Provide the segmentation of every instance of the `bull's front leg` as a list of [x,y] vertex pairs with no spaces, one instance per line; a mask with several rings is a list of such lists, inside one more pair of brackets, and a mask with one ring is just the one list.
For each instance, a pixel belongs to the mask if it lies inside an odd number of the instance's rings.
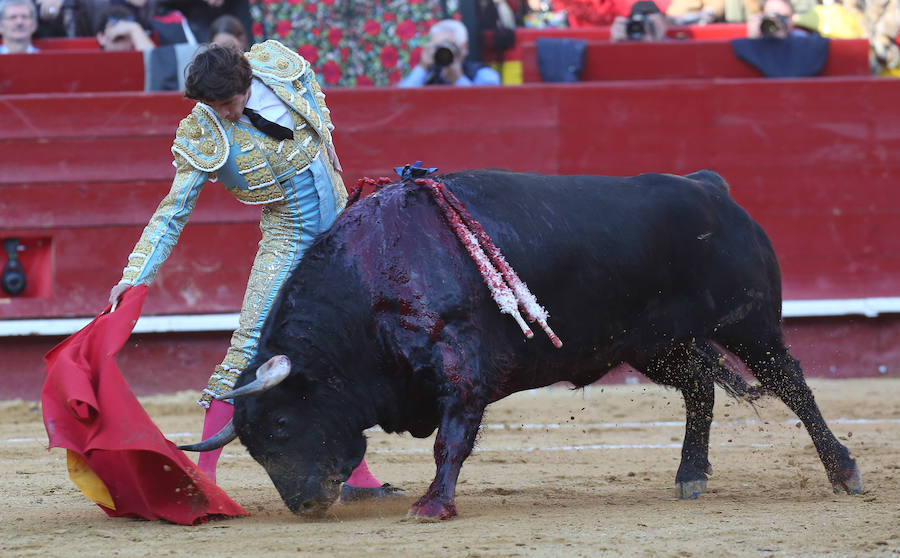
[[411,506],[408,516],[423,520],[449,519],[457,515],[455,504],[455,489],[462,464],[472,451],[484,412],[484,406],[473,409],[465,407],[461,404],[454,402],[443,406],[443,411],[434,446],[434,455],[436,466],[436,475],[427,492]]

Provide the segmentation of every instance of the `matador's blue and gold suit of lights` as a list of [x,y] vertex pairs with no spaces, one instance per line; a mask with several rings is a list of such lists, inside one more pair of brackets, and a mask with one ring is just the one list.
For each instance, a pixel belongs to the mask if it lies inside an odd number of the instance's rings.
[[288,107],[294,129],[294,140],[277,141],[242,121],[232,122],[220,120],[209,106],[199,102],[179,125],[172,149],[176,174],[170,191],[157,208],[130,256],[121,281],[128,284],[149,284],[177,241],[206,180],[218,181],[242,203],[263,205],[260,226],[262,234],[243,301],[238,328],[234,333],[224,360],[214,371],[200,401],[201,405],[208,406],[211,396],[229,391],[255,354],[264,320],[270,310],[281,287],[317,234],[327,229],[345,207],[347,196],[343,182],[329,160],[326,149],[331,143],[332,124],[323,94],[309,65],[302,57],[274,40],[255,45],[247,55],[254,75]]

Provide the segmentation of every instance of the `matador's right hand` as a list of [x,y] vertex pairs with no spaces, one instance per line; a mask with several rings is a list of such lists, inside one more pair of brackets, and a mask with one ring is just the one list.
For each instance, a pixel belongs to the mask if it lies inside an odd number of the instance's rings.
[[109,299],[109,303],[113,306],[113,310],[117,304],[120,297],[132,285],[125,283],[119,283],[112,288],[110,292]]

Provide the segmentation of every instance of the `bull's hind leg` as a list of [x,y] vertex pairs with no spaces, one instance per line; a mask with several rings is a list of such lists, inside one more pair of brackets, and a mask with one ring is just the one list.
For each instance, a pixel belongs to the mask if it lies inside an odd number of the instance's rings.
[[708,450],[715,395],[713,376],[706,362],[695,353],[690,344],[677,344],[653,358],[642,368],[642,372],[652,380],[658,383],[671,386],[680,390],[684,398],[686,409],[686,423],[681,462],[676,475],[675,484],[677,497],[683,499],[695,499],[706,489],[708,475],[712,474],[712,469],[708,460]]
[[782,343],[775,343],[769,346],[757,347],[738,346],[730,349],[741,358],[767,391],[778,396],[802,421],[810,435],[826,471],[835,493],[845,492],[851,494],[856,494],[862,491],[861,474],[848,449],[838,441],[827,425],[804,378],[798,361],[792,357]]

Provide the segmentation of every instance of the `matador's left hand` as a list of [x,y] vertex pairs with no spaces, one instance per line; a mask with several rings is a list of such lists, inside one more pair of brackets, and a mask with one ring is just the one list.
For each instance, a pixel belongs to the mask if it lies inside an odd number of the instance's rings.
[[328,143],[327,142],[326,146],[328,157],[334,169],[341,173],[343,169],[340,164],[340,162],[335,150],[332,144]]

